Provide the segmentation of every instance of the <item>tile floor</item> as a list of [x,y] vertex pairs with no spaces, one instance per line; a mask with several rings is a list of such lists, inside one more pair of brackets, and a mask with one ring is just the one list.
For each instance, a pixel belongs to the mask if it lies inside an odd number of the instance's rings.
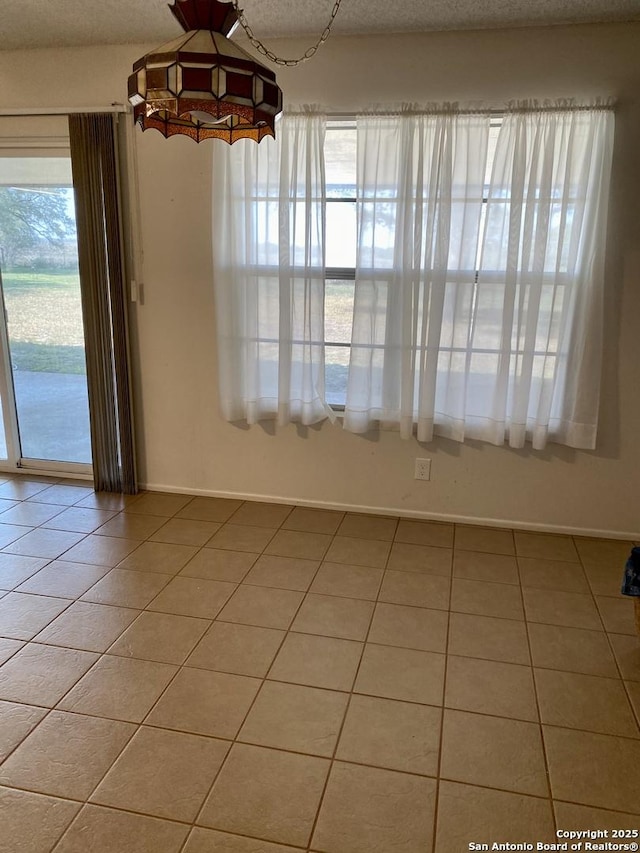
[[622,569],[632,543],[376,517],[230,500],[150,493],[137,496],[99,495],[77,484],[2,478],[0,493],[0,853],[295,853],[462,853],[471,842],[552,842],[557,829],[637,829],[640,825],[640,642],[635,634],[631,602],[618,595]]

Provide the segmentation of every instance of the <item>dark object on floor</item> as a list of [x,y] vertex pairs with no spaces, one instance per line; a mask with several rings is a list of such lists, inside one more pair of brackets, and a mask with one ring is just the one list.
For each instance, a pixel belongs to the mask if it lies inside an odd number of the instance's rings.
[[640,637],[640,547],[633,547],[627,561],[621,590],[622,594],[635,597],[635,621],[637,633]]

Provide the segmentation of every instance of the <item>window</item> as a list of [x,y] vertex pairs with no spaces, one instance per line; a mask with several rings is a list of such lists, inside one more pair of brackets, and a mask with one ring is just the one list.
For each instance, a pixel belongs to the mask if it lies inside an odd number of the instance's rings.
[[399,429],[402,436],[429,442],[434,435],[543,447],[548,439],[579,447],[594,447],[597,418],[604,241],[613,123],[610,108],[531,107],[506,112],[501,122],[487,113],[467,114],[449,108],[438,111],[358,116],[353,122],[304,113],[288,116],[280,122],[278,142],[215,152],[214,257],[221,395],[225,417],[253,422],[265,417],[314,423],[344,409],[343,428],[362,433],[379,426]]
[[[355,119],[349,120],[328,118],[324,150],[324,161],[326,173],[326,255],[325,314],[325,368],[327,401],[336,411],[344,410],[346,400],[353,318],[357,249],[357,125]],[[502,123],[501,117],[495,116],[490,121],[482,216],[482,229],[485,222],[489,188],[499,130]],[[480,262],[479,251],[475,271],[476,277]]]

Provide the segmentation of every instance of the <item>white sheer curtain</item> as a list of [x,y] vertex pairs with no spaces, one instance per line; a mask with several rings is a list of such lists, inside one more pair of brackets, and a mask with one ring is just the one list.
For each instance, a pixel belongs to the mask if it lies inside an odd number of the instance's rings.
[[344,426],[352,432],[366,432],[378,422],[385,427],[399,426],[403,438],[412,436],[415,427],[419,441],[430,441],[435,430],[462,439],[470,340],[473,329],[474,287],[490,121],[489,115],[462,115],[452,111],[439,114],[415,114],[407,112],[392,116],[364,116],[358,118],[358,201],[359,227],[353,332]]
[[489,189],[484,189],[490,115],[402,115],[358,120],[360,222],[352,352],[344,427],[361,433],[380,423],[427,442],[436,434],[462,441],[465,437],[520,447],[529,439],[538,450],[549,440],[585,448],[595,447],[602,340],[600,327],[603,284],[603,261],[614,116],[609,109],[523,109],[511,111],[502,122]]
[[604,278],[604,256],[614,120],[611,109],[534,109],[523,107],[506,115],[499,134],[490,188],[476,299],[477,320],[472,345],[485,351],[477,372],[482,381],[468,407],[468,435],[497,443],[508,439],[510,446],[521,447],[529,440],[535,449],[542,449],[548,440],[579,448],[594,449],[596,440],[602,349],[602,317]]
[[285,115],[276,128],[277,140],[267,139],[257,145],[251,141],[238,141],[232,146],[214,145],[213,255],[218,344],[218,367],[221,407],[225,419],[252,422],[275,417],[280,425],[295,421],[308,425],[334,415],[324,398],[324,280],[325,190],[323,149],[326,121],[323,115],[308,112]]

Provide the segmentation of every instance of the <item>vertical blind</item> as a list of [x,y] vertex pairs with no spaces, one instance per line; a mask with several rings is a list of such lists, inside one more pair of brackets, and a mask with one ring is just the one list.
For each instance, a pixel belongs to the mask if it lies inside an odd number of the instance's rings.
[[74,114],[69,116],[69,128],[78,238],[79,264],[84,323],[95,490],[133,493],[137,491],[132,410],[130,388],[127,325],[119,202],[116,132],[116,117],[109,114]]

